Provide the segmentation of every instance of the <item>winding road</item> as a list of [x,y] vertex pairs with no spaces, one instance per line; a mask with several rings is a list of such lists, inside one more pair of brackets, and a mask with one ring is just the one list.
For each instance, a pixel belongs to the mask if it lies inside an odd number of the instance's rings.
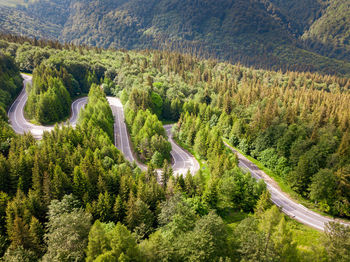
[[[16,133],[21,134],[28,133],[26,132],[31,132],[36,139],[40,139],[42,136],[44,131],[51,131],[54,129],[54,125],[52,126],[41,126],[35,125],[27,121],[24,116],[24,109],[28,96],[26,90],[26,85],[32,82],[32,77],[24,74],[21,75],[24,79],[24,87],[20,94],[14,102],[10,108],[8,112],[8,116],[12,127]],[[70,125],[74,127],[76,125],[78,118],[78,114],[80,110],[87,102],[87,98],[83,97],[76,100],[72,103],[71,107],[72,115],[69,121]]]
[[[10,108],[8,114],[11,125],[16,133],[21,134],[31,132],[36,139],[41,139],[43,135],[44,131],[52,131],[55,126],[43,126],[35,125],[27,121],[24,116],[24,109],[28,96],[26,90],[26,86],[32,82],[32,77],[24,74],[22,74],[24,81],[24,87],[22,91]],[[118,98],[114,97],[106,97],[111,107],[115,120],[114,129],[115,141],[115,145],[123,154],[126,159],[131,162],[135,161],[142,170],[146,170],[147,166],[144,165],[136,160],[133,154],[124,118],[124,113],[122,104]],[[185,175],[189,169],[191,173],[194,174],[199,170],[199,165],[195,158],[176,144],[172,138],[171,125],[164,126],[167,132],[172,148],[171,154],[174,162],[172,167],[174,174]],[[77,123],[79,112],[88,102],[87,96],[76,100],[72,103],[71,110],[72,115],[71,116],[67,123],[60,123],[59,125],[69,124],[74,127]]]
[[[281,190],[274,180],[268,176],[254,164],[227,144],[225,145],[238,155],[239,165],[242,169],[247,171],[258,180],[262,179],[266,182],[267,188],[271,194],[271,201],[280,208],[286,214],[292,218],[304,224],[323,231],[326,223],[334,220],[316,213],[297,203],[284,193]],[[39,126],[29,123],[24,116],[24,107],[27,100],[26,85],[31,82],[32,78],[26,75],[22,75],[24,79],[24,88],[9,110],[8,115],[12,126],[15,132],[22,134],[27,132],[31,132],[35,138],[40,139],[45,131],[51,131],[55,126]],[[136,160],[133,154],[131,145],[124,118],[124,113],[122,104],[118,98],[114,97],[107,97],[109,103],[111,107],[115,120],[114,128],[115,138],[115,145],[124,155],[127,160],[131,162],[135,161],[142,170],[146,170],[148,168]],[[181,174],[185,175],[189,170],[194,175],[200,168],[199,164],[194,157],[175,143],[172,137],[172,125],[164,125],[167,133],[169,141],[173,147],[171,153],[173,160],[173,168],[174,174]],[[77,99],[73,102],[71,107],[72,115],[68,122],[71,126],[75,126],[77,122],[80,109],[84,107],[88,101],[87,97]],[[340,221],[336,221],[346,225],[348,224]]]

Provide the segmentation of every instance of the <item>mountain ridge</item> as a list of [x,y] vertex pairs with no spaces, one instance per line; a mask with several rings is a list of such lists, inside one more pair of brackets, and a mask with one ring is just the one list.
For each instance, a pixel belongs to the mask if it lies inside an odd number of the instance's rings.
[[[329,33],[313,29],[324,20],[328,21],[333,14],[329,15],[329,9],[340,6],[346,8],[345,0],[322,1],[318,0],[297,1],[269,0],[233,0],[207,1],[153,0],[146,1],[134,0],[101,1],[83,0],[39,0],[14,8],[5,7],[12,11],[4,14],[0,27],[7,32],[42,38],[57,39],[62,42],[71,42],[78,45],[82,44],[106,48],[147,49],[169,49],[193,52],[206,57],[211,57],[229,61],[234,63],[239,62],[244,65],[279,70],[316,71],[329,74],[349,75],[350,52],[347,45],[336,45],[331,41],[321,42],[312,32],[320,32],[320,37]],[[8,25],[17,10],[23,16],[22,20],[26,21],[25,16],[29,17],[30,24],[21,23],[21,26]],[[346,36],[349,30],[345,25],[342,34]],[[322,19],[325,14],[327,19]]]

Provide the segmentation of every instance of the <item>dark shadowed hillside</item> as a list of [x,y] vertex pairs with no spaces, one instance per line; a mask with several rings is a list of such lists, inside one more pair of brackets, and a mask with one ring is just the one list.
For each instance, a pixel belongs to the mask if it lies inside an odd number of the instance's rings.
[[[349,7],[345,0],[336,0],[327,2],[319,0],[296,1],[278,0],[207,0],[203,1],[185,0],[108,0],[104,1],[98,0],[39,0],[15,7],[1,7],[0,22],[1,29],[8,32],[45,38],[58,39],[63,42],[72,42],[76,44],[84,44],[108,48],[125,48],[129,49],[158,48],[176,49],[188,52],[194,52],[202,56],[208,56],[252,66],[286,70],[315,71],[345,75],[350,75],[348,35],[349,31],[347,20]],[[22,2],[12,0],[8,2]],[[341,17],[337,16],[341,12]]]

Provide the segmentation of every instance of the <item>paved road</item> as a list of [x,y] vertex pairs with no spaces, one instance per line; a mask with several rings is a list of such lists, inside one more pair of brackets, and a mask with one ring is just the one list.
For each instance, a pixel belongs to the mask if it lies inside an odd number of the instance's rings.
[[[136,160],[133,154],[131,147],[130,141],[127,130],[124,117],[123,105],[119,99],[115,97],[107,97],[109,103],[111,107],[115,120],[114,131],[115,129],[115,144],[118,149],[122,152],[127,160],[131,162],[135,161],[142,170],[146,170],[148,168]],[[172,166],[174,174],[181,174],[185,175],[189,169],[191,173],[194,174],[199,170],[199,164],[196,159],[180,147],[174,142],[172,138],[171,125],[167,125],[163,127],[166,129],[169,141],[172,145],[172,149],[171,154],[173,158],[173,164]]]
[[[12,105],[9,110],[8,115],[11,125],[16,133],[23,134],[26,132],[31,132],[36,139],[40,139],[42,136],[44,131],[52,131],[54,128],[54,126],[43,126],[35,125],[27,121],[24,116],[24,107],[28,98],[28,96],[25,89],[27,85],[31,83],[32,77],[27,75],[21,74],[24,79],[24,87],[22,91]],[[75,126],[77,122],[78,117],[78,113],[83,106],[87,103],[87,98],[85,97],[76,100],[73,102],[71,107],[72,115],[68,121],[71,126]]]
[[184,150],[179,146],[176,143],[173,139],[172,130],[172,125],[165,125],[164,127],[167,133],[170,144],[171,142],[172,149],[171,153],[174,163],[173,162],[173,167],[174,173],[182,174],[185,175],[188,171],[189,169],[192,174],[195,174],[200,168],[198,161],[190,154]]
[[319,230],[324,231],[325,224],[331,221],[335,221],[335,220],[322,216],[308,209],[302,205],[297,203],[288,197],[279,187],[274,180],[273,180],[249,160],[242,155],[227,144],[225,145],[238,155],[239,162],[239,166],[243,169],[249,172],[258,180],[262,179],[264,180],[271,195],[271,201],[276,205],[281,208],[283,212],[292,218],[306,225],[310,226]]
[[[35,125],[27,121],[24,116],[24,107],[28,97],[25,88],[32,81],[32,77],[23,74],[24,82],[24,88],[9,110],[8,114],[11,125],[16,133],[23,134],[26,132],[31,132],[36,139],[41,139],[44,131],[50,131],[54,129],[54,126],[41,126]],[[142,170],[146,170],[148,167],[135,160],[131,147],[124,118],[124,114],[123,107],[119,99],[114,97],[107,97],[109,103],[115,118],[114,130],[115,138],[115,145],[124,155],[127,160],[131,162],[135,161]],[[189,169],[192,174],[195,174],[199,169],[199,165],[195,158],[181,148],[173,141],[171,131],[171,126],[167,125],[166,128],[172,148],[171,154],[174,160],[173,169],[174,174],[186,174]],[[87,96],[76,100],[72,103],[71,110],[72,114],[69,120],[70,125],[74,127],[77,124],[78,116],[80,109],[84,107],[87,103]]]
[[131,147],[131,145],[125,122],[123,106],[121,102],[118,98],[114,97],[107,97],[107,99],[110,105],[115,119],[114,128],[115,141],[115,145],[123,154],[125,158],[126,159],[131,162],[136,162],[139,167],[143,170],[147,170],[147,166],[137,161],[134,157]]

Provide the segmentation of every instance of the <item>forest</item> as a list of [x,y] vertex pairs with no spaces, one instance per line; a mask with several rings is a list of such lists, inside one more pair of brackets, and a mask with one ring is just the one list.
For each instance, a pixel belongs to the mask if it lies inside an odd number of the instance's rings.
[[[329,75],[291,72],[284,73],[248,68],[166,51],[115,51],[5,35],[0,42],[1,51],[4,55],[0,65],[12,64],[11,80],[0,90],[11,90],[4,106],[5,118],[2,139],[8,143],[0,152],[0,254],[5,261],[137,261],[348,261],[350,246],[349,228],[335,223],[329,223],[324,234],[305,227],[285,216],[269,200],[269,194],[264,183],[256,180],[237,167],[237,157],[224,146],[223,137],[242,151],[255,157],[272,169],[298,193],[324,212],[343,217],[349,217],[350,127],[349,92],[350,80]],[[63,104],[77,96],[89,93],[89,103],[80,115],[77,127],[58,127],[38,142],[29,134],[15,135],[6,123],[6,110],[21,89],[20,72],[33,72],[33,98],[38,99],[51,89],[57,93],[57,101]],[[126,108],[125,114],[131,137],[141,160],[153,162],[146,171],[142,171],[133,163],[127,162],[114,144],[112,113],[105,92],[120,97]],[[174,176],[169,164],[169,149],[161,120],[176,121],[174,129],[177,141],[198,155],[202,168],[196,175]],[[154,166],[162,166],[162,176],[158,178]],[[61,87],[65,88],[65,96],[58,96]],[[7,71],[2,69],[0,77],[6,77]],[[56,106],[55,114],[59,115],[60,106]]]
[[55,123],[63,119],[69,115],[70,111],[71,100],[70,95],[63,83],[61,79],[57,77],[58,72],[55,70],[51,70],[48,68],[43,67],[39,67],[34,69],[33,76],[33,86],[27,89],[28,95],[28,101],[25,108],[28,118],[37,120],[39,123],[44,124]]
[[[123,101],[126,105],[126,109],[125,114],[127,123],[135,150],[141,160],[149,162],[156,167],[162,167],[165,161],[170,162],[171,143],[167,141],[167,136],[161,121],[159,121],[158,116],[161,116],[163,104],[162,98],[156,92],[135,89],[131,91],[129,98],[126,103]],[[153,87],[153,82],[149,84]]]
[[6,155],[10,146],[11,139],[14,135],[12,128],[8,125],[7,120],[8,120],[7,113],[13,101],[17,96],[21,90],[23,85],[23,81],[18,67],[14,60],[14,58],[0,51],[0,154]]
[[347,0],[216,0],[189,1],[175,0],[148,0],[147,2],[138,0],[106,0],[102,1],[90,0],[1,0],[0,5],[0,28],[5,32],[39,38],[48,38],[65,42],[108,48],[143,49],[147,48],[173,50],[199,55],[204,58],[213,57],[222,61],[239,62],[246,66],[287,71],[287,70],[308,71],[350,76],[349,21],[350,8]]

